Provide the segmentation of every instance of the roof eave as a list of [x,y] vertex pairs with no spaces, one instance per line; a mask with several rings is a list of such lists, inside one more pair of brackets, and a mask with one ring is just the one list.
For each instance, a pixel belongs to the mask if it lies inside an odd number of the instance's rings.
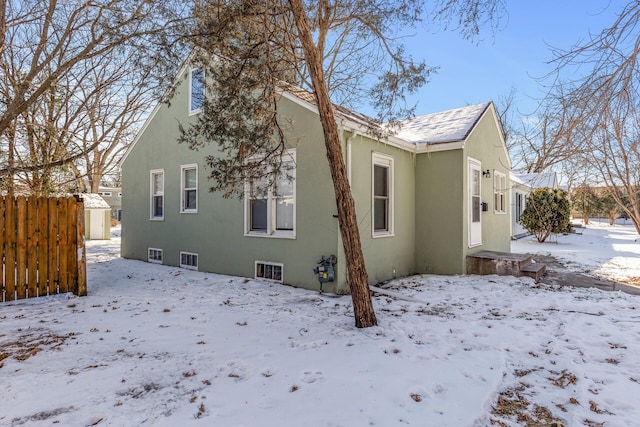
[[466,140],[459,141],[455,141],[434,143],[419,142],[415,144],[417,154],[437,152],[455,150],[464,148]]

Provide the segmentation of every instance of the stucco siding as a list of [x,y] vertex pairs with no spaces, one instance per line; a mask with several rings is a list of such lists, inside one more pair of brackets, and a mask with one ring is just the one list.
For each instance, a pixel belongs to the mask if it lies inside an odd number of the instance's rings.
[[[147,260],[149,248],[163,249],[163,264],[180,265],[180,251],[198,253],[198,270],[248,277],[253,277],[256,260],[283,264],[284,283],[307,288],[318,288],[318,282],[312,270],[322,255],[336,254],[337,242],[337,224],[335,202],[319,119],[315,114],[285,99],[279,105],[280,112],[294,125],[289,136],[290,147],[296,149],[296,239],[244,236],[244,201],[237,199],[224,199],[221,194],[209,192],[209,171],[204,162],[205,155],[217,153],[215,147],[208,146],[197,152],[177,143],[179,121],[187,123],[187,92],[180,87],[170,106],[162,105],[123,164],[123,190],[122,257]],[[198,164],[198,176],[197,213],[180,213],[180,165]],[[164,169],[164,220],[150,220],[150,170]],[[337,282],[323,286],[325,290],[333,292],[337,290]]]
[[[179,266],[181,252],[198,253],[198,270],[254,278],[256,260],[283,265],[284,283],[310,289],[318,289],[320,285],[313,270],[321,256],[337,255],[336,282],[323,284],[323,290],[338,293],[348,293],[347,268],[338,225],[336,201],[319,116],[302,101],[282,96],[278,107],[286,130],[288,149],[295,149],[296,169],[295,196],[295,235],[275,237],[246,232],[246,206],[243,198],[226,199],[219,193],[210,193],[209,169],[205,163],[206,155],[219,155],[216,147],[208,145],[196,151],[177,143],[179,135],[178,123],[188,126],[195,119],[188,115],[188,80],[183,76],[170,106],[161,104],[125,159],[122,170],[122,257],[147,261],[150,248],[160,249],[163,264]],[[416,273],[460,274],[465,272],[465,255],[472,251],[484,249],[509,251],[510,233],[509,161],[491,108],[487,109],[463,145],[448,144],[451,150],[417,154],[409,146],[385,144],[362,134],[352,134],[348,123],[340,129],[343,154],[348,169],[364,256],[370,284]],[[470,249],[468,235],[468,158],[480,160],[482,169],[491,171],[491,178],[482,178],[481,198],[490,208],[482,214],[482,245]],[[197,212],[181,213],[181,165],[197,166]],[[164,173],[164,217],[159,220],[150,219],[151,191],[151,170]],[[505,203],[506,213],[495,213],[494,208],[493,177],[496,171],[506,174]],[[382,188],[390,194],[374,193],[374,174],[378,177],[376,188]],[[155,258],[160,258],[160,251],[152,251]],[[387,218],[381,224],[374,219]]]
[[459,274],[463,272],[462,247],[465,241],[463,237],[463,224],[466,220],[463,209],[463,202],[464,198],[462,178],[464,174],[464,163],[461,149],[455,150],[421,154],[417,156],[415,196],[416,210],[416,226],[415,235],[416,245],[415,260],[417,272],[435,274]]
[[[509,175],[510,167],[510,160],[501,139],[498,127],[492,114],[485,113],[470,135],[464,147],[464,165],[469,157],[480,160],[482,171],[489,171],[490,177],[481,176],[481,201],[487,204],[487,211],[481,212],[482,230],[482,245],[471,248],[466,243],[462,246],[464,250],[462,260],[464,260],[467,254],[483,250],[509,252],[511,236],[511,196]],[[505,176],[505,183],[506,187],[504,191],[505,203],[505,209],[503,213],[497,213],[494,198],[494,180],[497,171]],[[464,173],[465,195],[468,191],[468,170],[465,165]],[[463,210],[468,216],[468,197],[464,197],[464,206]],[[464,237],[468,232],[468,219],[463,229]]]
[[[357,216],[363,252],[369,278],[371,284],[415,273],[414,255],[415,247],[415,203],[414,199],[415,169],[414,155],[406,151],[358,135],[351,141],[351,186],[356,205]],[[374,154],[393,160],[393,226],[393,234],[382,237],[374,237],[372,222],[372,203],[373,195],[372,182],[373,160]]]

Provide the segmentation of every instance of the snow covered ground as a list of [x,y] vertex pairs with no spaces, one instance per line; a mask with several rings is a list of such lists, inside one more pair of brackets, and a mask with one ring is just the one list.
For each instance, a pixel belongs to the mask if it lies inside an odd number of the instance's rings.
[[[88,241],[89,297],[64,295],[0,305],[0,425],[5,426],[330,426],[491,426],[549,425],[558,420],[565,426],[637,426],[640,414],[640,297],[591,289],[556,288],[524,278],[419,276],[395,281],[383,287],[408,299],[377,295],[373,298],[380,326],[361,330],[354,328],[349,297],[339,297],[252,280],[197,272],[118,258],[119,236],[108,242]],[[558,244],[532,244],[529,239],[514,243],[515,250],[546,251],[561,257],[573,268],[629,277],[637,274],[640,244],[629,227],[592,227],[581,236],[560,236]]]
[[578,234],[553,236],[549,241],[539,245],[534,237],[528,237],[512,243],[512,252],[551,255],[557,258],[570,270],[603,277],[624,283],[640,286],[640,239],[635,229],[629,221],[618,220],[617,224],[610,226],[606,220],[592,219],[586,228],[577,228]]

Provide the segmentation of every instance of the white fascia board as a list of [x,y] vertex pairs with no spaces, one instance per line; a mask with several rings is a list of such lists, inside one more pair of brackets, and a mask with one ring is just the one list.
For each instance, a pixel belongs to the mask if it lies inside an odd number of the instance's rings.
[[465,147],[466,140],[464,141],[457,141],[441,143],[432,144],[424,143],[416,143],[416,152],[417,154],[437,152],[454,150],[461,149]]
[[379,139],[374,138],[372,135],[368,135],[368,129],[361,124],[342,118],[338,124],[339,129],[340,129],[364,136],[376,141],[392,147],[398,148],[411,153],[415,153],[416,149],[415,145],[402,139],[392,135]]
[[[344,117],[339,116],[336,112],[336,117],[339,129],[348,131],[366,136],[367,136],[367,130],[366,126]],[[415,151],[415,145],[400,138],[391,135],[379,141],[379,142],[414,153]],[[285,90],[282,92],[282,96],[295,103],[306,108],[316,114],[320,114],[316,105],[308,102]]]
[[306,101],[291,93],[285,90],[282,90],[280,95],[291,101],[315,113],[315,114],[319,114],[319,111],[315,105]]

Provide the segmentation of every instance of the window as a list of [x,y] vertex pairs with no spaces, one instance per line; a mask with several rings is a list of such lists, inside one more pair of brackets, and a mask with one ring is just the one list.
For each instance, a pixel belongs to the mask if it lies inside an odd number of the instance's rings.
[[295,238],[295,181],[296,177],[295,150],[288,150],[283,159],[282,169],[270,186],[268,177],[260,177],[249,180],[245,189],[245,198],[246,208],[245,213],[246,235],[255,236],[286,237]]
[[262,279],[279,283],[283,283],[283,264],[270,262],[256,261],[255,264],[255,279]]
[[151,203],[151,211],[150,218],[156,220],[162,220],[164,217],[164,170],[151,170]]
[[163,258],[163,251],[162,249],[152,248],[148,248],[148,262],[153,263],[162,264]]
[[506,175],[503,174],[494,170],[494,205],[496,213],[506,213],[506,200],[505,196],[506,186]]
[[189,114],[196,114],[202,111],[205,96],[204,77],[204,70],[200,68],[194,68],[190,70],[189,79],[189,85],[190,89],[189,96]]
[[523,194],[517,191],[516,196],[516,207],[515,205],[516,211],[516,216],[515,220],[519,223],[523,212],[524,200]]
[[374,153],[372,167],[372,189],[373,237],[393,235],[393,158],[382,154]]
[[197,165],[193,164],[191,165],[183,165],[181,168],[181,212],[186,213],[197,213]]
[[180,267],[196,270],[198,269],[198,254],[189,252],[184,252],[180,251]]

